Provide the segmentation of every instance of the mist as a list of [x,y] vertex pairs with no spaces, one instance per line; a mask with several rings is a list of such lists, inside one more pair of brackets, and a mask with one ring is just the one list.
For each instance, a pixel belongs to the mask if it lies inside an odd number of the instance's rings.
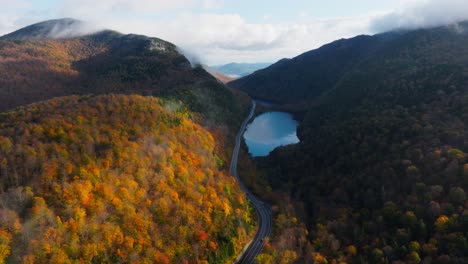
[[[178,45],[182,54],[188,58],[192,67],[202,64],[223,64],[235,61],[255,62],[262,61],[274,61],[295,56],[341,38],[348,38],[362,34],[372,34],[401,29],[413,29],[449,25],[457,32],[463,32],[463,27],[458,26],[456,22],[468,20],[468,5],[465,0],[398,0],[380,10],[367,11],[367,13],[321,18],[310,15],[298,16],[288,21],[277,21],[268,16],[261,20],[252,20],[237,12],[214,12],[207,3],[212,0],[176,0],[172,1],[156,0],[115,1],[111,0],[94,1],[90,0],[66,0],[50,8],[50,13],[42,12],[30,17],[28,8],[15,1],[0,0],[4,11],[0,10],[0,33],[7,33],[36,21],[49,19],[51,13],[56,17],[72,17],[95,22],[89,23],[85,22],[75,23],[70,27],[56,26],[43,37],[60,38],[75,37],[93,33],[105,28],[127,33],[141,34],[160,38]],[[152,13],[158,15],[147,16]]]
[[86,22],[79,20],[71,19],[67,18],[67,19],[55,21],[53,20],[47,23],[54,23],[53,27],[49,31],[45,31],[41,37],[58,39],[78,37],[95,33],[104,29],[96,24],[90,22]]
[[62,19],[47,20],[45,21],[36,23],[18,30],[18,31],[9,32],[8,37],[13,37],[18,40],[27,39],[63,39],[83,36],[95,33],[102,30],[104,28],[99,26],[95,23],[85,22],[79,20],[68,18],[64,18]]
[[177,51],[185,56],[188,60],[189,61],[192,68],[196,68],[202,66],[202,61],[199,55],[195,52],[185,48],[182,48],[178,46],[177,49]]
[[416,1],[405,5],[394,11],[375,18],[371,21],[370,26],[371,31],[379,33],[393,30],[406,29],[414,29],[435,27],[438,26],[451,25],[455,31],[460,29],[457,23],[468,19],[468,3],[464,0],[427,0],[425,1]]

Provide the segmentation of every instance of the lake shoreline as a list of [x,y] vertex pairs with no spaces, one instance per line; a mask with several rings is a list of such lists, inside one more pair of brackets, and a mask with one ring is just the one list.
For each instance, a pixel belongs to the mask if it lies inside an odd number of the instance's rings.
[[262,113],[256,117],[252,122],[248,124],[247,128],[243,135],[243,138],[247,146],[248,152],[253,157],[261,157],[268,156],[271,151],[278,147],[299,143],[300,141],[297,135],[297,130],[299,123],[291,113],[275,111],[268,112]]

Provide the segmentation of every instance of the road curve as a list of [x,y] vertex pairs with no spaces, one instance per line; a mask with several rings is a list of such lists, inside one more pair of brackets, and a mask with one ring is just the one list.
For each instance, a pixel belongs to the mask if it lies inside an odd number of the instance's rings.
[[272,215],[270,206],[260,200],[251,193],[247,189],[240,180],[237,170],[238,158],[242,136],[248,123],[253,116],[256,107],[256,103],[253,99],[252,103],[252,107],[248,116],[243,122],[239,131],[236,137],[235,147],[234,148],[230,168],[230,173],[237,181],[242,191],[245,192],[248,199],[256,210],[259,220],[257,233],[245,251],[238,258],[236,262],[238,264],[249,264],[254,263],[255,257],[260,254],[264,246],[265,238],[270,235],[272,227]]

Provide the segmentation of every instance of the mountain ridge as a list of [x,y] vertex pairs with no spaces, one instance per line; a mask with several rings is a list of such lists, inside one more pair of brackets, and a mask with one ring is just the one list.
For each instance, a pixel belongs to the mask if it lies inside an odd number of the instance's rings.
[[[298,131],[300,144],[275,149],[268,157],[255,159],[274,191],[287,192],[298,207],[304,207],[304,218],[310,231],[309,241],[312,245],[310,256],[319,263],[331,263],[343,261],[349,263],[465,263],[468,249],[468,205],[467,201],[468,181],[468,117],[468,23],[464,22],[455,27],[450,25],[426,29],[400,31],[336,41],[323,47],[290,60],[282,62],[229,84],[261,98],[271,99],[290,104],[301,103],[303,114]],[[282,74],[274,68],[285,69],[289,67],[305,67],[302,72],[291,70]],[[361,49],[360,40],[368,44],[373,49]],[[286,81],[278,84],[278,74]],[[264,90],[258,89],[258,84],[263,85]],[[269,85],[261,83],[263,77]]]
[[157,38],[106,30],[82,35],[54,33],[67,31],[66,26],[79,22],[65,20],[40,23],[16,31],[0,40],[0,139],[0,262],[49,262],[64,263],[76,260],[92,263],[141,262],[155,263],[232,262],[251,236],[254,226],[245,195],[227,171],[225,164],[231,152],[233,134],[243,118],[244,109],[241,95],[221,84],[201,67],[191,67],[190,63],[174,44]]
[[[0,61],[0,96],[6,100],[0,107],[0,112],[22,105],[52,98],[52,97],[78,94],[98,94],[115,93],[152,95],[181,100],[195,112],[202,113],[208,120],[219,124],[227,122],[233,124],[242,118],[235,97],[233,93],[200,67],[193,68],[188,60],[173,43],[156,38],[133,34],[126,35],[110,30],[102,30],[92,34],[56,39],[35,37],[51,31],[57,23],[63,25],[83,23],[77,20],[52,20],[39,23],[18,30],[0,39],[0,56],[9,59]],[[231,110],[225,112],[227,105]]]
[[63,18],[59,19],[55,19],[39,22],[22,28],[13,32],[7,34],[0,37],[0,40],[29,40],[52,39],[63,39],[83,36],[95,33],[101,30],[94,26],[89,23],[79,20],[71,18]]
[[[326,91],[332,90],[346,73],[353,71],[356,66],[365,61],[367,57],[383,48],[390,46],[414,32],[436,31],[445,32],[455,35],[465,34],[468,27],[468,21],[463,21],[453,25],[440,26],[435,28],[414,30],[398,30],[372,35],[362,35],[347,39],[340,39],[324,45],[316,49],[308,51],[291,59],[283,59],[268,67],[252,74],[228,83],[230,87],[242,90],[258,98],[283,103],[306,103],[319,97]],[[287,91],[282,94],[282,90]]]

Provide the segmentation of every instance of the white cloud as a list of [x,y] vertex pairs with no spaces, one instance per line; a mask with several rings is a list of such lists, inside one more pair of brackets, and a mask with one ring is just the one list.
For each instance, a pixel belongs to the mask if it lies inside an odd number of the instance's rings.
[[7,0],[0,0],[0,5],[1,5],[3,9],[10,8],[14,7],[12,8],[27,7],[29,5],[27,1],[25,0],[19,0],[15,1]]
[[294,20],[282,22],[275,21],[272,15],[260,13],[257,22],[247,21],[242,15],[221,13],[225,0],[65,0],[49,9],[45,15],[37,13],[31,14],[33,0],[0,0],[0,33],[6,33],[33,22],[60,17],[72,17],[90,22],[101,27],[118,30],[124,33],[137,33],[161,38],[170,41],[201,58],[204,63],[215,64],[235,61],[256,62],[275,61],[285,57],[292,57],[340,38],[352,37],[359,34],[377,33],[396,28],[412,28],[450,23],[468,18],[468,6],[465,0],[395,0],[396,9],[379,14],[365,14],[359,17],[315,19],[303,9]]
[[367,33],[370,18],[348,18],[321,20],[315,20],[306,22],[287,24],[251,24],[247,23],[239,17],[231,17],[231,20],[226,17],[218,17],[219,20],[225,21],[224,24],[216,23],[209,23],[210,20],[202,21],[200,27],[208,30],[199,33],[189,40],[180,39],[175,35],[173,36],[167,35],[168,39],[173,39],[174,42],[191,47],[210,63],[220,63],[232,61],[257,62],[273,62],[285,57],[293,57],[339,38],[350,37],[363,33]]
[[127,16],[146,14],[147,15],[159,15],[168,12],[193,9],[193,8],[212,9],[222,6],[223,0],[131,0],[133,1],[125,0],[66,0],[61,4],[60,11],[62,14],[80,17],[81,18],[94,18],[104,16],[120,14],[123,19]]
[[22,11],[28,8],[31,5],[25,0],[12,1],[8,0],[0,0],[0,36],[11,31],[19,27],[24,25],[21,23],[25,20],[24,15]]
[[394,11],[375,19],[371,24],[371,30],[378,32],[382,32],[397,29],[412,29],[445,25],[468,19],[468,4],[466,0],[413,0]]
[[193,54],[198,54],[204,63],[213,64],[235,61],[255,62],[262,61],[272,62],[285,57],[292,57],[341,37],[348,37],[367,32],[370,18],[364,17],[301,21],[300,23],[281,24],[263,23],[249,23],[238,14],[198,14],[186,13],[178,15],[169,21],[139,20],[117,20],[101,21],[105,26],[119,30],[125,33],[136,33],[154,36],[173,42]]
[[[233,61],[275,61],[284,57],[291,57],[341,37],[350,37],[356,34],[367,32],[368,19],[358,18],[315,20],[302,16],[299,21],[279,24],[267,19],[257,23],[248,22],[240,14],[217,14],[211,12],[223,5],[224,0],[136,0],[132,1],[120,0],[65,0],[60,11],[65,16],[88,20],[105,27],[121,31],[125,33],[135,33],[153,36],[168,40],[193,54],[197,54],[206,63],[221,63]],[[200,13],[195,10],[205,10]]]
[[202,0],[202,7],[205,9],[216,9],[222,7],[224,0]]

